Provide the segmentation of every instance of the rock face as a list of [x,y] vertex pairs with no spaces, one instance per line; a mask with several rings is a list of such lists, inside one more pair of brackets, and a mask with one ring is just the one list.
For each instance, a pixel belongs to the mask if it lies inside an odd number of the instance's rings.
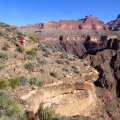
[[[89,62],[89,64],[99,71],[99,79],[95,82],[94,83],[96,87],[97,85],[97,94],[101,101],[104,107],[103,106],[103,111],[106,111],[106,114],[108,114],[108,116],[114,120],[114,119],[119,120],[120,115],[119,112],[119,106],[120,106],[118,101],[120,96],[120,38],[116,36],[60,36],[57,38],[45,39],[45,43],[46,42],[53,40],[57,42],[55,43],[60,46],[62,48],[67,52],[71,53],[78,56],[79,58],[84,59]],[[116,108],[116,110],[113,109]]]
[[78,20],[61,20],[58,22],[47,22],[44,24],[46,29],[48,27],[53,27],[65,30],[76,30],[80,29],[91,30],[98,30],[99,31],[104,30],[108,30],[107,25],[106,25],[101,21],[96,18],[97,17],[90,16],[86,16],[85,18]]
[[120,28],[120,13],[117,18],[116,19],[116,20],[109,22],[108,21],[109,30],[116,31],[114,30],[119,30]]
[[108,30],[108,26],[101,21],[96,18],[97,17],[91,16],[86,16],[85,18],[77,20],[61,20],[58,22],[53,22],[53,21],[41,23],[40,24],[30,25],[24,26],[17,28],[21,31],[29,32],[32,31],[34,33],[40,31],[42,29],[49,29],[53,28],[51,29],[67,30],[82,30],[80,29],[87,30],[97,30],[99,31]]

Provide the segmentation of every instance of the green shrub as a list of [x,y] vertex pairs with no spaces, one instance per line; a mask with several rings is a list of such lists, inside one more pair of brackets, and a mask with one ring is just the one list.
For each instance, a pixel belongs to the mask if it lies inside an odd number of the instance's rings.
[[23,49],[25,48],[21,46],[17,46],[16,51],[23,53],[25,49]]
[[0,59],[4,60],[8,60],[8,55],[5,53],[0,53]]
[[5,66],[3,65],[1,66],[0,67],[0,71],[2,71],[3,70]]
[[36,85],[38,83],[38,79],[34,77],[33,77],[29,79],[29,84],[34,85]]
[[3,89],[9,86],[9,82],[5,80],[0,80],[0,89]]
[[8,107],[6,111],[7,115],[11,117],[18,117],[19,118],[22,114],[22,112],[20,106],[17,104],[18,103],[12,100],[10,100],[9,103]]
[[17,120],[23,117],[23,113],[24,113],[21,108],[19,104],[14,100],[8,96],[5,92],[0,92],[0,106],[4,114],[1,116],[5,115],[4,116],[12,117],[12,119],[16,119]]
[[28,79],[26,77],[22,76],[21,78],[20,76],[20,85],[24,86],[28,84]]
[[17,37],[14,36],[14,37],[11,38],[11,40],[15,45],[17,40]]
[[68,72],[70,71],[66,68],[62,68],[63,71]]
[[55,71],[51,72],[50,71],[50,76],[57,78],[58,76],[57,72],[53,72]]
[[38,49],[43,51],[47,51],[47,45],[46,47],[45,43],[39,43],[38,48],[37,46]]
[[46,64],[47,64],[47,61],[44,59],[39,59],[38,61],[41,65]]
[[35,37],[31,35],[32,36],[29,36],[30,41],[35,41]]
[[35,50],[33,49],[26,51],[26,53],[27,55],[36,56],[37,54]]
[[45,52],[43,55],[43,56],[48,58],[49,56],[48,57],[48,52]]
[[44,85],[44,81],[39,80],[37,84],[38,87],[42,87]]
[[66,54],[61,54],[60,57],[60,59],[64,59],[67,58],[67,54],[65,53]]
[[59,64],[63,64],[65,63],[61,60],[56,60],[55,62]]
[[70,61],[68,60],[65,61],[67,65],[70,65]]
[[80,72],[80,68],[76,66],[72,66],[73,72],[77,74],[81,73]]
[[35,67],[33,63],[28,63],[23,66],[30,72],[32,72],[33,71]]
[[2,50],[7,51],[9,51],[7,50],[11,47],[9,45],[5,44],[4,45],[2,48]]
[[41,81],[34,77],[33,77],[29,79],[29,84],[31,85],[35,85],[39,87],[42,87],[44,83],[45,82]]
[[55,112],[51,109],[53,108],[47,107],[44,108],[42,103],[39,108],[37,113],[39,120],[53,120],[51,119],[55,116]]
[[10,84],[11,87],[14,88],[15,88],[19,85],[20,85],[21,78],[20,77],[16,77],[16,78],[9,80]]

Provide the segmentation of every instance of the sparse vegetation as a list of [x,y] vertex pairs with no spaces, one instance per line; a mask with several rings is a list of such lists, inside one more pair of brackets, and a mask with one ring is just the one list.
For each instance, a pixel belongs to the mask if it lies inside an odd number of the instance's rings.
[[34,77],[33,77],[29,79],[29,84],[34,85],[36,85],[38,83],[38,79]]
[[0,71],[2,71],[3,70],[5,66],[3,65],[1,66],[0,67]]
[[80,72],[80,68],[78,66],[76,67],[77,66],[72,66],[73,72],[77,74],[81,73]]
[[10,46],[6,44],[4,44],[4,47],[3,45],[2,50],[7,51],[9,50]]
[[41,87],[43,86],[44,82],[40,80],[36,79],[38,78],[33,77],[29,79],[29,84],[31,85],[35,85]]
[[56,60],[55,62],[59,64],[63,64],[65,63],[61,60]]
[[17,78],[14,78],[10,80],[8,81],[10,81],[10,85],[13,89],[17,87],[19,85],[20,85],[21,78],[19,77],[15,77]]
[[25,77],[25,76],[21,76],[23,77],[20,77],[20,85],[24,86],[28,84],[28,78]]
[[55,113],[51,107],[45,107],[44,109],[43,104],[41,104],[38,110],[37,117],[38,115],[39,120],[52,120],[52,119],[55,115]]
[[0,53],[0,59],[4,60],[2,61],[8,60],[8,55],[5,53]]
[[6,32],[2,30],[0,30],[0,37],[5,37],[6,36]]
[[44,68],[40,68],[40,72],[43,73],[45,72],[45,69]]
[[32,49],[27,51],[26,52],[27,55],[36,56],[37,54],[35,50],[36,49]]
[[32,36],[29,36],[30,41],[35,41],[35,37],[31,35]]
[[38,62],[42,65],[47,63],[47,61],[43,59],[39,59]]
[[14,100],[8,96],[5,92],[0,92],[0,104],[2,112],[2,116],[7,116],[11,119],[21,120],[22,119],[24,115],[23,116],[24,113],[21,108],[19,104]]
[[52,72],[50,72],[50,76],[57,78],[58,77],[58,73],[54,71]]
[[70,65],[70,61],[68,60],[64,61],[68,64],[66,65]]
[[61,54],[60,57],[60,59],[64,59],[67,58],[67,54]]
[[15,44],[17,40],[17,37],[15,36],[11,38],[11,41]]
[[9,86],[9,82],[6,80],[0,80],[0,89],[4,89]]
[[17,46],[16,51],[23,53],[25,49],[23,49],[25,48],[21,46]]
[[30,72],[32,72],[33,71],[35,67],[33,63],[28,63],[23,66]]
[[62,68],[63,71],[68,72],[70,71],[66,68]]

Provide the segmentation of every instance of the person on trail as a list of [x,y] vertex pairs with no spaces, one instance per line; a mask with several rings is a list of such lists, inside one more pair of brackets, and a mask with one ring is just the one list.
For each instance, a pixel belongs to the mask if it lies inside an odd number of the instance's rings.
[[22,36],[20,36],[20,41],[21,45],[25,46],[26,42],[25,38]]

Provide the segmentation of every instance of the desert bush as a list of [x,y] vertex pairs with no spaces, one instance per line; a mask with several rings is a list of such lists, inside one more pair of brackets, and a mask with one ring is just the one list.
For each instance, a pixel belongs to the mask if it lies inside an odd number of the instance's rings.
[[11,38],[11,41],[15,44],[17,40],[17,37],[15,36]]
[[37,54],[35,50],[33,49],[26,51],[26,53],[27,55],[36,56]]
[[1,71],[6,67],[3,65],[1,66],[0,67],[0,71]]
[[70,71],[66,68],[62,68],[63,71],[68,72]]
[[50,76],[57,78],[58,77],[58,73],[54,71],[52,72],[50,72]]
[[5,53],[0,53],[0,59],[4,60],[8,60],[8,55]]
[[50,53],[46,52],[42,55],[45,57],[50,57],[48,56],[49,54]]
[[6,32],[2,30],[0,30],[0,37],[5,37],[6,36]]
[[5,80],[0,80],[0,89],[3,89],[9,86],[9,82]]
[[7,51],[9,51],[7,50],[11,47],[9,45],[5,44],[4,45],[2,48],[2,50]]
[[19,77],[14,78],[9,80],[10,84],[9,82],[10,85],[13,89],[20,85],[21,78]]
[[68,60],[64,61],[68,64],[66,65],[70,65],[70,61]]
[[35,85],[39,87],[42,87],[44,83],[43,81],[36,79],[38,78],[33,77],[29,79],[29,84],[31,85]]
[[59,64],[63,64],[65,63],[61,60],[56,60],[55,62]]
[[16,51],[23,53],[25,49],[23,49],[25,48],[21,46],[17,46]]
[[20,77],[20,85],[24,86],[28,84],[28,78],[25,77],[25,76],[21,76],[23,77]]
[[18,117],[18,119],[21,115],[22,117],[22,112],[20,106],[17,104],[18,103],[12,100],[10,100],[9,103],[8,108],[6,110],[7,115],[13,117]]
[[52,119],[55,115],[55,113],[52,109],[51,107],[45,107],[44,109],[43,104],[41,104],[38,110],[37,115],[40,120],[52,120]]
[[38,87],[42,87],[44,85],[44,81],[40,80],[39,80],[37,84]]
[[23,66],[30,72],[32,72],[33,71],[35,67],[33,63],[28,63]]
[[60,57],[60,59],[64,59],[67,58],[67,54],[61,54]]
[[47,64],[47,61],[44,59],[39,59],[38,62],[43,65],[43,64]]
[[32,36],[29,36],[30,41],[35,41],[35,37],[31,35]]
[[72,66],[73,72],[77,74],[81,73],[80,72],[80,68],[76,66]]
[[45,72],[45,69],[44,68],[40,68],[40,72],[43,73]]
[[6,116],[11,117],[13,117],[10,119],[17,119],[18,120],[23,117],[23,112],[19,104],[14,100],[8,96],[5,92],[1,92],[0,95],[0,103],[1,109],[2,109],[4,114],[3,115],[5,114]]
[[38,79],[34,77],[33,77],[29,79],[29,84],[34,85],[36,85],[38,83]]

